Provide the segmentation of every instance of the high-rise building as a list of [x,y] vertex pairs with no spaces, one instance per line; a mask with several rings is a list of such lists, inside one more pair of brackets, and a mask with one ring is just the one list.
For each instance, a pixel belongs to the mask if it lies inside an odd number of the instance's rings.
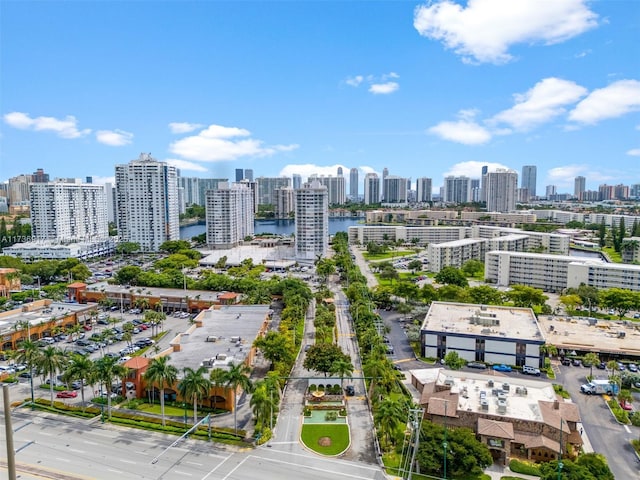
[[487,201],[486,192],[487,189],[486,184],[487,177],[486,176],[488,172],[488,166],[483,166],[481,169],[481,176],[480,197],[480,202],[486,202]]
[[294,189],[290,187],[282,187],[274,190],[275,204],[274,202],[275,217],[279,219],[291,219],[295,213],[295,202]]
[[635,199],[636,199],[640,198],[640,184],[632,184],[630,187],[630,196]]
[[30,194],[29,191],[29,186],[32,179],[32,175],[19,175],[8,180],[8,197],[10,206],[24,205],[28,206]]
[[152,158],[150,154],[141,154],[139,159],[115,167],[117,223],[119,236],[122,241],[138,243],[143,251],[157,251],[162,243],[171,240],[179,240],[179,213],[177,172],[175,167],[169,165],[165,162],[160,162]]
[[381,199],[382,203],[387,201],[387,197],[385,187],[386,189],[385,182],[386,179],[389,175],[389,171],[387,167],[386,166],[383,170],[382,175],[382,192]]
[[574,196],[578,198],[578,199],[582,199],[582,193],[585,192],[586,188],[586,178],[583,176],[577,176],[574,180]]
[[206,239],[208,247],[214,249],[226,249],[236,247],[248,236],[253,236],[254,232],[253,200],[251,190],[246,183],[235,183],[230,185],[226,182],[221,182],[216,190],[208,190],[206,196]]
[[328,193],[327,188],[314,179],[311,183],[305,184],[302,188],[295,191],[295,245],[296,257],[304,261],[312,262],[326,255],[328,251],[329,231],[328,220],[329,222]]
[[245,169],[244,172],[244,179],[248,180],[249,182],[253,182],[254,180],[254,174],[253,169]]
[[388,204],[393,203],[407,203],[408,199],[407,184],[407,179],[403,177],[389,175],[383,181],[384,186],[383,190],[386,192],[386,196],[383,202]]
[[380,203],[380,179],[376,173],[366,173],[364,180],[364,203],[367,205],[376,204]]
[[547,185],[545,191],[547,200],[548,199],[554,199],[554,198],[557,194],[557,187],[554,185]]
[[302,187],[302,176],[299,174],[294,174],[292,176],[292,180],[293,184],[292,186],[294,190],[296,190]]
[[422,177],[417,179],[416,183],[417,197],[417,203],[427,203],[432,201],[432,178]]
[[117,219],[116,203],[116,192],[115,188],[113,184],[109,182],[104,184],[107,212],[107,219],[109,223],[116,223]]
[[[49,178],[49,174],[46,174],[43,169],[39,168],[32,175],[31,182],[36,183],[46,183],[50,181]],[[86,183],[92,183],[91,181],[87,181]]]
[[532,165],[526,165],[522,167],[522,171],[521,188],[527,188],[530,196],[535,197],[536,196],[537,174],[537,167]]
[[245,177],[244,176],[244,170],[241,168],[236,168],[235,171],[235,181],[238,182],[242,181]]
[[449,176],[444,178],[444,197],[441,201],[448,203],[460,204],[461,203],[467,203],[471,201],[471,178],[464,176]]
[[273,205],[275,200],[274,197],[274,190],[278,188],[288,187],[291,186],[291,179],[288,177],[261,177],[256,178],[258,193],[257,197],[258,199],[258,205]]
[[202,205],[200,197],[199,185],[200,183],[200,178],[196,177],[186,177],[178,176],[178,186],[183,189],[183,195],[185,206],[196,205]]
[[485,175],[486,179],[486,199],[488,212],[507,212],[514,211],[516,206],[516,194],[518,175],[515,171],[508,169],[499,169],[494,172],[489,172]]
[[47,183],[38,182],[30,184],[31,221],[33,238],[39,240],[51,240],[59,242],[73,242],[105,239],[109,236],[107,214],[107,203],[104,186],[100,185],[59,182],[51,182]]
[[339,176],[343,176],[343,170],[341,166],[340,165],[337,169],[337,175]]
[[308,178],[308,184],[315,180],[316,180],[322,185],[326,186],[328,191],[328,200],[330,205],[341,205],[346,203],[346,184],[345,179],[342,175],[336,176],[321,176],[313,175]]
[[481,196],[481,180],[479,179],[471,179],[470,184],[471,191],[470,196],[470,201],[476,203],[480,202]]
[[629,198],[629,187],[625,185],[621,184],[617,184],[619,185],[614,186],[614,191],[613,195],[614,199],[621,200],[625,200]]
[[357,168],[351,168],[350,173],[349,190],[350,194],[349,196],[351,201],[357,201],[359,193],[359,179],[358,177],[359,173]]

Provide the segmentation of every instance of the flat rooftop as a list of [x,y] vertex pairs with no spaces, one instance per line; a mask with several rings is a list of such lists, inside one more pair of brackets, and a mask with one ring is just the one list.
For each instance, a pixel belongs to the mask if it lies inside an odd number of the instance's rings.
[[205,290],[188,290],[180,289],[162,288],[131,286],[127,286],[115,284],[110,284],[106,282],[98,282],[87,286],[87,291],[96,291],[119,295],[119,294],[128,295],[132,293],[138,296],[177,298],[184,298],[188,296],[191,298],[197,297],[203,301],[215,302],[222,293]]
[[[45,322],[45,323],[55,319],[60,319],[71,314],[84,311],[94,307],[96,304],[85,304],[58,302],[54,302],[49,305],[42,307],[32,311],[23,311],[21,307],[5,312],[0,318],[0,334],[4,334],[10,331],[14,331],[14,326],[20,322],[29,322],[30,326],[35,326]],[[25,304],[25,305],[29,306],[32,304]]]
[[234,305],[204,310],[195,318],[196,323],[202,321],[202,327],[191,326],[187,331],[180,334],[172,343],[180,342],[181,351],[171,353],[171,364],[176,366],[180,372],[184,367],[197,368],[203,364],[211,368],[224,368],[230,363],[238,364],[244,362],[258,333],[270,312],[270,305]]
[[[408,373],[423,384],[434,383],[439,386],[451,385],[451,393],[458,394],[458,403],[457,410],[501,416],[510,418],[540,422],[544,421],[538,401],[552,402],[557,399],[551,383],[544,382],[522,378],[507,377],[493,372],[489,374],[438,369],[431,369],[412,370]],[[506,401],[506,413],[498,413],[498,400]]]
[[223,255],[227,257],[226,264],[233,266],[240,265],[243,260],[250,258],[253,260],[254,265],[264,263],[267,268],[288,268],[296,263],[294,247],[290,246],[280,245],[272,247],[264,247],[256,245],[241,245],[231,249],[199,250],[203,256],[198,263],[203,266],[211,266],[216,264]]
[[590,320],[586,317],[573,317],[539,316],[540,325],[548,342],[556,346],[559,351],[564,350],[569,354],[573,351],[587,351],[635,356],[640,358],[640,323],[631,322],[594,319]]
[[481,243],[486,243],[488,239],[480,238],[463,238],[465,239],[454,240],[440,243],[432,244],[436,247],[442,248],[447,247],[460,247],[468,245],[476,244]]
[[440,302],[432,302],[422,326],[423,331],[450,333],[457,333],[463,335],[493,337],[504,337],[544,341],[544,337],[534,313],[531,308],[505,307],[487,305]]

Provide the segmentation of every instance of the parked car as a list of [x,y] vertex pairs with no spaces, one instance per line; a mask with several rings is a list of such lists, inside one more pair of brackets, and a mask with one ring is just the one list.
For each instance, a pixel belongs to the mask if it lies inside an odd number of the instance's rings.
[[77,396],[77,392],[75,391],[60,391],[62,392],[58,392],[56,396],[58,398],[76,398]]
[[21,378],[27,378],[27,379],[31,378],[31,373],[28,371],[24,371],[17,375]]
[[511,366],[503,364],[498,364],[500,365],[495,365],[491,368],[493,368],[493,370],[501,372],[511,372],[512,370]]
[[603,369],[602,370],[606,369],[606,363],[604,362],[600,362],[595,366],[599,369]]
[[570,359],[565,357],[566,358],[562,358],[561,363],[565,366],[569,366],[571,365],[571,361]]
[[70,384],[70,385],[73,390],[78,390],[82,388],[82,382],[78,380],[74,381]]
[[355,389],[353,385],[347,385],[345,388],[345,392],[347,396],[354,396],[355,394]]
[[487,367],[487,365],[481,362],[470,362],[465,365],[469,368],[480,369],[486,369]]
[[572,365],[578,367],[582,365],[582,363],[580,359],[576,358],[575,357],[572,361]]
[[627,366],[627,367],[629,371],[634,373],[638,372],[638,367],[637,365],[633,363],[629,363]]
[[620,407],[624,410],[630,411],[633,410],[633,407],[631,403],[627,401],[622,401],[620,402],[619,403]]

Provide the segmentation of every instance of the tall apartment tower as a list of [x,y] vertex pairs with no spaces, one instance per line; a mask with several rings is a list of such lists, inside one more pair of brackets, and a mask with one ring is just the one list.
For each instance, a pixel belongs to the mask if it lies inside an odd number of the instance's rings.
[[292,174],[292,186],[294,190],[296,190],[302,187],[302,176],[299,174]]
[[32,236],[38,240],[51,240],[61,242],[71,242],[95,240],[109,238],[108,227],[107,202],[104,186],[100,185],[56,181],[47,183],[31,183],[30,190]]
[[585,192],[586,188],[586,178],[583,176],[577,176],[574,180],[574,196],[578,198],[578,199],[582,199],[582,194]]
[[254,180],[254,174],[253,169],[245,169],[244,172],[244,179],[248,180],[249,182],[253,182]]
[[337,175],[339,176],[343,176],[343,170],[341,166],[340,165],[337,169]]
[[481,202],[485,202],[487,201],[486,192],[487,187],[486,186],[486,182],[487,178],[486,176],[488,172],[488,166],[483,166],[481,169],[481,175],[480,196],[480,200]]
[[244,174],[244,170],[241,168],[236,168],[235,171],[235,181],[238,182],[242,181],[245,177]]
[[302,188],[295,191],[295,245],[296,257],[303,261],[313,262],[319,257],[323,257],[328,253],[329,230],[329,208],[327,188],[314,179],[311,183],[304,184]]
[[251,190],[246,183],[235,183],[230,186],[227,182],[223,182],[218,185],[218,190],[209,190],[206,195],[206,239],[208,247],[214,249],[226,249],[238,246],[246,236],[252,236],[254,232],[253,198]]
[[537,167],[530,165],[526,165],[522,167],[522,172],[521,187],[528,189],[530,197],[536,197],[537,173]]
[[388,168],[384,167],[382,174],[382,186],[381,199],[382,203],[387,201],[385,187],[385,181],[388,176],[389,176],[389,172]]
[[517,172],[507,169],[499,169],[494,172],[489,172],[485,175],[486,179],[486,199],[488,212],[507,212],[514,211],[516,206],[516,192],[518,181],[518,176]]
[[[50,181],[50,179],[49,174],[45,173],[43,169],[39,168],[32,175],[31,182],[36,183],[46,183]],[[93,183],[89,181],[88,181],[85,183]]]
[[104,186],[106,201],[107,213],[107,217],[108,223],[116,223],[117,216],[116,205],[116,192],[115,188],[113,184],[107,181]]
[[357,201],[359,192],[359,173],[357,168],[351,168],[350,173],[349,190],[350,194],[349,196],[352,201]]
[[328,196],[329,205],[341,205],[346,203],[346,186],[345,179],[342,175],[336,176],[321,176],[313,175],[308,178],[308,184],[314,181],[318,181],[322,185],[327,186]]
[[383,199],[384,203],[405,203],[408,201],[407,178],[396,176],[387,176],[383,181],[383,189],[386,193],[386,197]]
[[449,176],[444,178],[444,198],[441,200],[447,203],[453,203],[458,204],[463,203],[467,203],[471,201],[471,178],[464,176]]
[[288,177],[261,177],[256,178],[258,205],[274,205],[274,193],[275,189],[291,186],[291,179]]
[[20,176],[13,177],[8,180],[8,199],[10,205],[28,205],[30,196],[29,187],[32,180],[32,175],[18,175]]
[[282,187],[274,190],[275,204],[274,202],[275,217],[279,219],[289,219],[293,217],[295,213],[295,202],[294,189],[290,187]]
[[376,204],[380,203],[380,179],[376,173],[366,173],[364,180],[364,203],[367,205]]
[[546,198],[549,200],[556,196],[557,194],[557,187],[554,185],[547,185],[545,190],[546,194]]
[[432,201],[432,178],[422,177],[416,180],[417,200],[418,203],[427,203]]
[[152,158],[150,154],[141,154],[139,158],[127,164],[115,166],[117,223],[119,236],[122,241],[138,243],[143,251],[157,251],[162,243],[171,240],[179,240],[179,214],[177,172],[176,168],[164,162],[160,162]]

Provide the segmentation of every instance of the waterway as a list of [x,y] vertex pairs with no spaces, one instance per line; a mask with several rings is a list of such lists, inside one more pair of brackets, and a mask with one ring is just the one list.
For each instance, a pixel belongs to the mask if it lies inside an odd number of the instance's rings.
[[[254,223],[254,230],[255,234],[265,233],[289,236],[295,232],[295,220],[256,220]],[[349,227],[361,224],[363,219],[359,218],[329,217],[329,232],[331,236],[340,231],[347,232]],[[188,240],[195,236],[205,233],[206,227],[204,223],[202,224],[194,224],[180,227],[180,238]]]

